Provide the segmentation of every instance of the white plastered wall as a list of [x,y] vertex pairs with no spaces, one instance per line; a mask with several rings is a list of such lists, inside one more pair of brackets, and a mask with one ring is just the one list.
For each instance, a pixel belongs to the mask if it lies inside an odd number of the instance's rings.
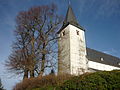
[[118,67],[113,66],[100,63],[92,61],[88,61],[88,68],[94,69],[94,70],[107,71],[115,70],[119,69],[120,71],[120,68]]
[[[59,37],[58,44],[58,72],[59,74],[66,73],[70,74],[70,39],[69,32],[70,34],[69,27],[68,25],[65,29],[64,27],[64,30],[61,31],[59,35],[60,39]],[[65,34],[63,37],[63,33],[65,30]]]
[[[86,62],[86,49],[85,38],[84,31],[79,29],[79,28],[76,27],[72,25],[69,25],[70,33],[70,61],[71,65],[70,63],[71,67],[70,65],[71,70],[71,74],[77,75],[82,74],[86,71],[87,67]],[[79,35],[77,35],[76,31],[79,31]]]

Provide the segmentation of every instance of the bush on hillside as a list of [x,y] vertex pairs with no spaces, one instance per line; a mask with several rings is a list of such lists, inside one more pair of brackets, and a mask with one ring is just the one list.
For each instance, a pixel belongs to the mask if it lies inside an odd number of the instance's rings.
[[63,83],[60,87],[60,89],[65,90],[77,90],[75,89],[80,90],[120,90],[120,71],[113,71],[109,72],[106,71],[102,72],[98,72],[89,74],[85,74],[80,76],[74,77],[67,81]]
[[74,76],[74,77],[70,75],[62,75],[56,76],[54,75],[50,75],[42,77],[27,79],[20,83],[15,86],[14,90],[120,90],[120,71],[101,71],[103,72],[88,73],[78,76]]
[[70,75],[59,75],[57,76],[53,75],[49,75],[47,76],[39,77],[27,79],[23,80],[22,82],[17,84],[14,88],[13,90],[52,90],[49,88],[55,88],[53,87],[59,86],[65,81],[70,79],[72,76]]
[[0,77],[0,90],[5,90],[3,87],[2,82]]

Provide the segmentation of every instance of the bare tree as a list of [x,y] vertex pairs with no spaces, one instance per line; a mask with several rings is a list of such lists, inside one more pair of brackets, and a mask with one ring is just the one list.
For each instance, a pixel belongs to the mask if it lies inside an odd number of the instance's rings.
[[13,44],[13,49],[12,53],[9,57],[9,60],[6,61],[6,65],[8,69],[8,70],[13,71],[17,74],[25,73],[24,74],[24,78],[28,78],[30,72],[30,77],[39,76],[43,75],[43,72],[44,74],[46,68],[50,68],[54,66],[57,59],[56,60],[57,54],[57,43],[56,45],[57,39],[57,32],[61,22],[63,22],[62,21],[61,17],[57,15],[57,8],[55,4],[51,4],[50,6],[46,5],[46,6],[33,7],[27,11],[23,11],[19,13],[16,19],[16,28],[15,32],[16,40]]

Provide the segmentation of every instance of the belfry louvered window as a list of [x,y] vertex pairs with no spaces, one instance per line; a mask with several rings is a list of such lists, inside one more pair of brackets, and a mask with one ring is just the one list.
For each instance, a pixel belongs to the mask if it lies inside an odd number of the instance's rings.
[[63,33],[63,37],[65,35],[65,31],[63,31],[62,35]]
[[79,31],[77,29],[76,31],[77,35],[79,35]]

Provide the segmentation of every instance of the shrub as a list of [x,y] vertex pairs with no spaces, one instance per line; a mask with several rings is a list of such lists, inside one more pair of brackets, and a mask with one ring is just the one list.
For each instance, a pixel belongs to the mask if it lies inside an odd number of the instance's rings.
[[2,82],[0,77],[0,90],[5,90],[3,87]]
[[80,76],[74,77],[67,81],[63,83],[60,87],[60,89],[65,90],[77,90],[75,89],[80,90],[120,90],[120,72],[118,71],[113,71],[109,72],[105,71],[103,72],[98,72],[89,74],[85,74]]
[[87,73],[86,73],[82,75],[78,76],[74,76],[74,77],[70,75],[60,75],[56,76],[54,75],[50,75],[42,77],[33,78],[27,79],[23,81],[15,86],[14,90],[120,90],[120,71],[101,71],[103,72]]
[[57,86],[59,86],[66,80],[68,80],[73,76],[69,75],[59,75],[57,76],[53,75],[49,75],[47,76],[39,77],[27,79],[23,80],[22,82],[17,84],[14,88],[13,90],[47,90],[49,89],[45,89],[48,88],[50,89],[48,90],[52,90],[52,88],[57,88]]

